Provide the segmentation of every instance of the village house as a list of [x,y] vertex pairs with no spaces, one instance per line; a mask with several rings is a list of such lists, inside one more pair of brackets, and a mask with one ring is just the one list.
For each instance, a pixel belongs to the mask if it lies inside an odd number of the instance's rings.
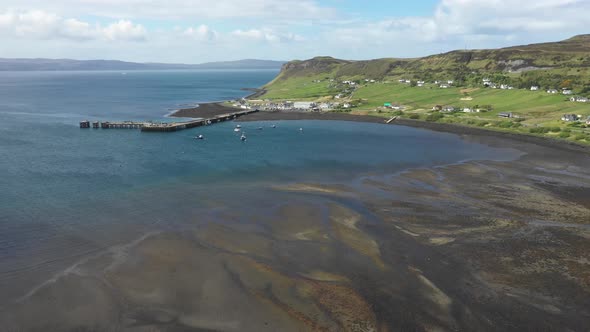
[[585,103],[589,101],[588,98],[579,96],[575,96],[577,97],[571,97],[570,100],[572,102],[580,102]]
[[573,91],[569,89],[563,89],[562,94],[565,95],[572,95],[573,93]]
[[498,116],[504,118],[512,118],[514,117],[513,113],[509,112],[501,112],[503,113],[499,113]]
[[466,107],[466,108],[463,109],[463,112],[466,113],[474,113],[474,110],[471,108]]
[[321,110],[330,110],[334,108],[334,104],[332,103],[323,102],[325,103],[319,103],[318,108]]
[[403,110],[404,108],[404,107],[398,104],[394,104],[391,108],[395,110]]
[[514,88],[511,86],[506,84],[502,84],[500,87],[500,89],[507,90],[511,90]]
[[555,89],[550,89],[546,91],[548,92],[546,93],[552,94],[556,94],[559,92]]
[[449,87],[449,85],[447,84],[442,84],[441,83],[440,88],[444,89],[448,89]]
[[353,106],[349,103],[345,103],[341,106],[346,109],[347,109],[352,107]]
[[533,91],[537,91],[541,88],[538,86],[531,86],[530,90]]
[[308,110],[316,106],[317,105],[313,102],[304,102],[298,101],[300,102],[294,102],[293,108],[296,109],[304,110]]
[[561,119],[562,121],[571,122],[575,122],[579,120],[579,117],[577,115],[573,114],[564,114]]
[[454,84],[454,81],[453,80],[449,80],[448,79],[447,84],[450,85]]
[[447,113],[456,111],[454,110],[456,109],[452,106],[446,106],[442,108],[441,112],[445,112]]
[[432,110],[433,111],[440,111],[442,110],[442,106],[441,105],[437,105],[433,107]]

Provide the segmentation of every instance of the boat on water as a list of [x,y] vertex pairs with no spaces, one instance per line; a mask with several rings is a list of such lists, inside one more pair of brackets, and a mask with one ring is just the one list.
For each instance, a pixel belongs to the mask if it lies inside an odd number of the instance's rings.
[[239,132],[242,130],[239,128],[234,128],[234,132]]
[[211,125],[212,124],[211,120],[207,120],[206,123],[206,125]]
[[276,128],[276,125],[273,124],[271,127],[272,128]]
[[299,131],[302,132],[303,132],[303,128],[299,128]]
[[204,136],[201,134],[197,136],[195,136],[195,139],[199,139],[200,140],[204,139]]
[[247,138],[243,132],[241,136],[240,137],[241,142],[242,141],[246,141]]
[[234,127],[239,129],[240,127],[241,129],[241,124],[240,126],[239,124]]
[[257,130],[263,130],[263,127],[258,127]]

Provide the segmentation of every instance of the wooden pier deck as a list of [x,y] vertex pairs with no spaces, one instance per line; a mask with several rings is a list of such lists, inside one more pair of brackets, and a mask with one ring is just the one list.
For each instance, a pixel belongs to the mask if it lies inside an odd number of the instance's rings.
[[[212,124],[232,120],[244,115],[254,113],[260,111],[256,109],[257,110],[246,110],[219,115],[211,118],[198,119],[181,122],[171,122],[167,123],[163,122],[142,122],[130,121],[114,122],[106,121],[102,122],[94,121],[92,123],[92,128],[113,129],[139,129],[143,132],[171,132]],[[80,121],[80,128],[90,128],[90,121]]]

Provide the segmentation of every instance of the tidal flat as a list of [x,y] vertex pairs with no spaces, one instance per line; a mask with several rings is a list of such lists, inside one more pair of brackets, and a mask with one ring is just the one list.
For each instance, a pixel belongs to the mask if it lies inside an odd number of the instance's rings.
[[[517,149],[524,154],[513,161],[466,161],[450,165],[410,169],[393,174],[371,174],[338,183],[300,182],[261,184],[268,193],[268,201],[246,214],[226,206],[215,219],[179,229],[149,233],[125,245],[112,247],[74,265],[0,311],[3,330],[12,331],[524,331],[585,331],[590,325],[590,160],[589,154],[497,138],[470,136],[465,140]],[[209,203],[217,208],[228,204],[222,200]]]

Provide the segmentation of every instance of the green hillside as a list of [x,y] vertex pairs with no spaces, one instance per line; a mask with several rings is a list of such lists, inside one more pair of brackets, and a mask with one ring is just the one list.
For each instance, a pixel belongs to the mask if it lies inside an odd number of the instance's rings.
[[[548,94],[546,89],[573,88],[574,95],[590,97],[590,35],[581,35],[561,42],[536,44],[491,50],[457,51],[415,59],[382,59],[363,61],[352,61],[340,60],[329,57],[319,57],[303,61],[293,61],[284,65],[279,75],[271,82],[265,86],[266,92],[262,98],[273,100],[305,100],[352,104],[353,108],[337,110],[355,113],[389,117],[395,115],[424,120],[455,123],[530,134],[551,136],[590,144],[590,127],[584,123],[590,112],[590,103],[571,102],[568,96],[561,94]],[[452,106],[459,110],[466,108],[478,108],[486,111],[474,113],[455,112],[445,113],[431,111],[435,105]],[[482,82],[483,78],[488,78],[499,85],[504,84],[512,85],[513,89],[485,88]],[[560,120],[564,114],[577,114],[583,121],[571,123]],[[436,81],[454,80],[450,88],[440,88]],[[512,112],[516,117],[507,119],[497,116],[505,112]],[[402,111],[383,107],[385,103],[401,106]],[[541,86],[539,91],[530,91],[532,85]],[[416,86],[417,80],[426,81],[423,87]],[[411,84],[398,83],[402,79],[412,80]],[[355,85],[343,84],[343,80],[354,81]]]
[[586,92],[590,92],[590,35],[581,35],[559,42],[527,45],[491,50],[463,50],[413,59],[397,59],[391,58],[361,61],[352,61],[340,60],[329,57],[318,57],[303,61],[293,61],[284,65],[280,74],[274,81],[267,85],[267,89],[271,91],[278,87],[285,89],[284,81],[296,77],[308,77],[342,79],[355,79],[368,78],[380,80],[392,80],[397,78],[420,79],[427,81],[438,80],[452,80],[461,85],[476,85],[485,76],[492,76],[497,83],[507,83],[517,87],[525,87],[533,85],[539,85],[545,88],[559,88],[565,86]]

